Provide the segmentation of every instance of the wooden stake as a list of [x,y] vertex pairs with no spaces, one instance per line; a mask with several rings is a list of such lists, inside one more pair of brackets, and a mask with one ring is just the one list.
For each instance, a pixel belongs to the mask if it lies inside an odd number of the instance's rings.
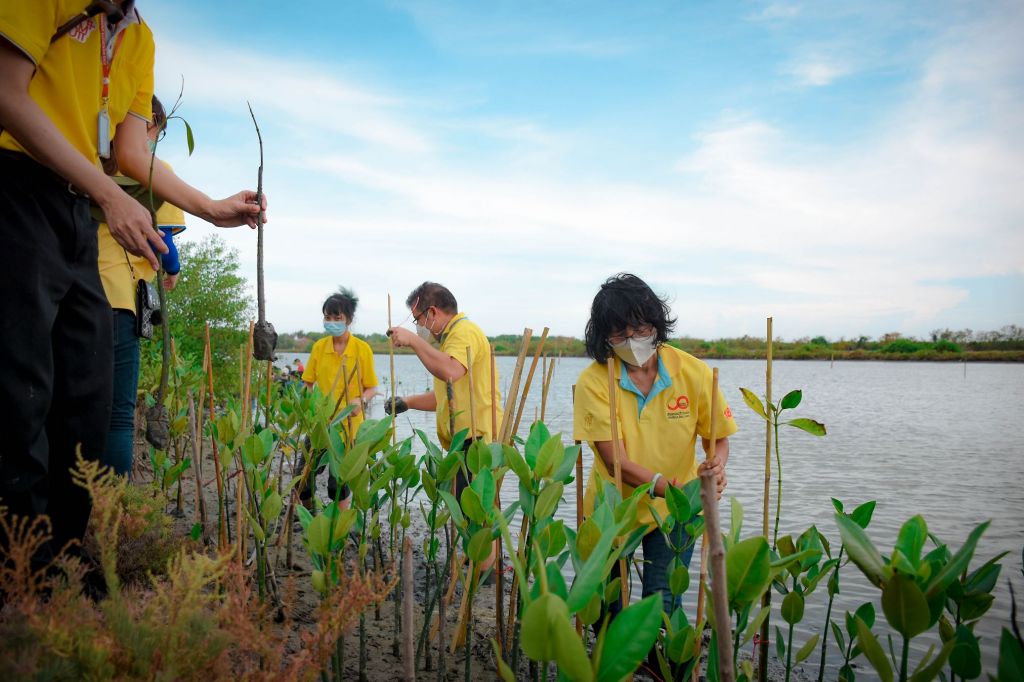
[[[712,579],[712,605],[715,615],[715,631],[718,642],[719,678],[722,682],[732,682],[735,678],[733,666],[733,642],[728,608],[725,557],[725,551],[720,528],[718,509],[717,486],[714,475],[708,470],[700,473],[701,483],[701,496],[704,508],[705,524],[705,539],[707,540]],[[718,404],[718,369],[714,367],[713,372],[710,425],[710,446],[706,459],[708,463],[716,460]]]
[[[614,362],[611,357],[606,360],[608,382],[609,410],[613,458],[614,481],[620,497],[623,497],[623,487],[621,475],[621,461],[622,453],[617,420],[618,416],[617,407],[617,382],[615,374]],[[622,608],[625,609],[629,602],[629,576],[625,558],[619,558],[619,575],[621,579],[620,595]]]
[[466,346],[467,362],[467,376],[469,392],[470,433],[469,438],[470,441],[474,440],[477,435],[475,406],[474,387],[473,372],[472,368],[473,360],[471,347]]
[[[392,421],[397,417],[394,416],[397,397],[397,388],[395,382],[395,366],[394,345],[392,337],[388,333],[388,339],[389,345],[388,349],[389,355],[389,361],[392,404]],[[388,331],[392,328],[391,296],[389,292],[387,299],[387,319]],[[397,440],[397,430],[392,424],[392,445],[396,444]]]
[[492,441],[497,442],[498,438],[497,411],[497,407],[496,364],[493,343],[490,346],[490,386],[491,408],[491,437]]
[[532,360],[517,412],[515,421],[512,430],[513,434],[517,433],[523,413],[526,401],[532,382],[533,377],[549,331],[549,327],[544,327],[538,346]]
[[[225,500],[216,437],[211,433],[211,442],[218,497],[218,550],[223,551],[227,548],[226,520],[224,509]],[[205,354],[210,360],[207,367],[207,374],[209,393],[209,417],[212,425],[215,421],[214,404],[215,400],[209,323],[205,324]]]
[[511,429],[514,416],[515,402],[518,395],[520,381],[525,358],[532,332],[531,328],[525,328],[520,350],[510,384],[503,411],[499,442],[508,444],[515,432]]
[[[578,534],[583,521],[583,466],[581,441],[575,440],[575,445],[580,448],[577,455],[575,468],[576,474],[575,489],[576,487],[576,530]],[[583,624],[578,614],[575,616],[575,624],[577,635],[582,635]],[[572,403],[574,407],[575,391],[575,383],[571,388]]]
[[546,412],[546,405],[555,367],[555,358],[546,358],[547,364],[543,378],[542,391],[542,396],[540,408],[540,420],[544,423]]
[[705,534],[701,541],[700,564],[696,624],[696,627],[700,628],[696,641],[695,654],[694,659],[696,662],[692,671],[691,678],[691,682],[697,682],[699,678],[703,628],[702,624],[705,617],[705,587],[707,579],[707,564],[708,558],[707,535]]
[[[766,420],[763,503],[763,520],[762,527],[764,539],[768,540],[769,534],[770,486],[772,467],[771,457],[772,449],[772,424]],[[758,648],[758,682],[767,682],[770,632],[770,610],[769,615],[763,622],[761,627]],[[768,317],[766,321],[767,352],[766,367],[766,380],[765,397],[768,404],[772,402],[773,325],[773,317]],[[765,592],[762,598],[762,607],[771,607],[771,588]]]

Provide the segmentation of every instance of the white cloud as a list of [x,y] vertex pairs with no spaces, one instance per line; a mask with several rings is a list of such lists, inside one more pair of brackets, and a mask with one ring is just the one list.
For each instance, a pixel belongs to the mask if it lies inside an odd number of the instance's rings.
[[790,67],[789,71],[799,85],[815,87],[827,86],[850,72],[847,66],[823,60],[814,60],[796,64]]

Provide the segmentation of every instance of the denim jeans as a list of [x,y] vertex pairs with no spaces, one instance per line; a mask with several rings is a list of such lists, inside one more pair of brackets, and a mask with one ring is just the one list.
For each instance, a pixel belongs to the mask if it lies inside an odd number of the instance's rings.
[[[668,567],[674,555],[663,534],[659,529],[646,534],[642,540],[643,555],[642,576],[642,597],[645,598],[660,591],[664,612],[670,615],[677,605],[681,605],[681,597],[674,600],[668,585]],[[673,542],[678,546],[689,543],[690,539],[681,524],[677,524],[673,531]],[[692,545],[682,553],[680,558],[684,565],[689,566],[693,551]],[[621,600],[616,600],[610,605],[609,610],[613,618],[621,609]],[[619,563],[615,562],[611,575],[611,580],[619,575]],[[626,559],[631,562],[632,555]]]
[[107,439],[107,448],[102,461],[121,475],[130,475],[133,467],[136,404],[140,363],[140,344],[135,327],[135,313],[126,310],[113,309],[114,366],[113,381],[113,400]]

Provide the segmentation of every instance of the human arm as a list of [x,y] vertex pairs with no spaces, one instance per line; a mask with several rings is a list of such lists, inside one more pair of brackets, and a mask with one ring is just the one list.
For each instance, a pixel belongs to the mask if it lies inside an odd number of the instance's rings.
[[432,391],[408,396],[403,398],[408,408],[429,412],[436,411],[437,406],[436,401],[436,396]]
[[414,351],[426,369],[435,377],[443,381],[459,381],[466,373],[466,368],[456,359],[436,348],[409,330],[401,327],[394,327],[388,330],[395,347],[409,347]]
[[[623,484],[635,487],[651,482],[656,472],[632,461],[626,451],[624,444],[620,440],[620,464]],[[710,469],[715,473],[717,482],[717,490],[719,499],[727,484],[725,468],[728,459],[729,449],[728,438],[720,438],[716,444],[716,458],[714,462],[705,461],[699,466],[699,471]],[[599,441],[594,443],[607,471],[614,472],[614,455],[612,441]],[[655,496],[664,497],[667,486],[677,484],[662,475],[655,485]],[[706,453],[710,447],[710,442],[706,439],[702,439],[702,445]]]
[[26,55],[8,41],[0,39],[0,126],[8,132],[40,163],[49,168],[81,191],[89,195],[102,209],[112,236],[132,254],[146,258],[155,270],[160,267],[154,251],[165,253],[166,248],[158,232],[154,230],[149,213],[136,201],[130,197],[67,140],[53,122],[29,95],[29,86],[36,67]]
[[[115,152],[119,167],[124,174],[146,186],[150,186],[150,166],[152,165],[152,190],[165,200],[192,214],[220,227],[231,227],[245,224],[255,228],[260,207],[255,204],[256,193],[246,190],[221,200],[213,200],[209,196],[180,179],[167,165],[152,158],[147,146],[146,122],[135,116],[128,116],[117,126]],[[262,208],[266,209],[266,198],[264,194]]]

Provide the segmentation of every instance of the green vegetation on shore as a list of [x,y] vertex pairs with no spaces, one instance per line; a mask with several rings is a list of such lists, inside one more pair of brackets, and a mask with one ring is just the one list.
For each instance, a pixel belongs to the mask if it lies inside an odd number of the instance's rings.
[[[983,332],[943,329],[934,330],[926,341],[892,332],[875,339],[866,336],[832,341],[822,336],[791,340],[775,339],[773,346],[774,359],[817,360],[883,360],[1024,362],[1024,328],[1017,325],[1008,325],[997,331]],[[670,344],[698,357],[712,359],[763,359],[766,355],[766,341],[762,338],[742,337],[707,340],[693,337],[673,338]],[[545,343],[545,351],[549,356],[582,357],[586,355],[583,339],[566,336],[549,336]],[[278,350],[286,352],[308,352],[322,332],[300,332],[280,334]],[[497,355],[515,355],[522,338],[518,335],[499,335],[490,338]],[[361,337],[369,343],[375,353],[387,354],[389,341],[384,334],[371,334]],[[531,342],[531,351],[536,348],[537,341]],[[399,353],[409,353],[409,349],[398,349]]]

